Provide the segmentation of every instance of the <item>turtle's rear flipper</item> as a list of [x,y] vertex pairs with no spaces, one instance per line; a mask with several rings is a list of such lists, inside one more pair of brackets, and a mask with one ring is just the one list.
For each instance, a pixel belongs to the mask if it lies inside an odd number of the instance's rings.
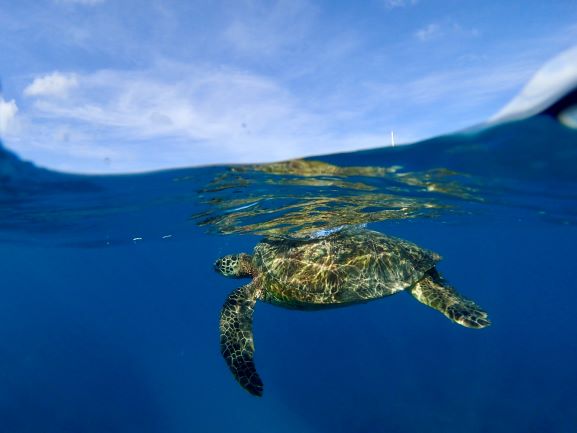
[[254,395],[261,396],[263,391],[263,383],[256,371],[253,359],[254,349],[252,323],[253,314],[256,297],[252,283],[237,289],[229,295],[221,311],[220,322],[220,340],[221,352],[234,376],[241,386]]
[[441,312],[451,320],[463,326],[471,328],[483,328],[489,325],[488,314],[484,311],[474,302],[463,297],[447,284],[434,268],[428,271],[424,278],[415,284],[409,291],[417,300]]

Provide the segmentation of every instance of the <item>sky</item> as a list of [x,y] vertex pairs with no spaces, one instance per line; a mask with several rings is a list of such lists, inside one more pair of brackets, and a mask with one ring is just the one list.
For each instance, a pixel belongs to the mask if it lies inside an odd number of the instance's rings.
[[473,126],[493,117],[505,108],[548,60],[577,45],[577,8],[574,0],[537,1],[401,0],[318,1],[198,0],[0,0],[0,131],[5,146],[38,165],[68,172],[99,173],[135,172],[222,163],[260,162],[391,145],[390,131],[394,131],[397,143],[408,143]]

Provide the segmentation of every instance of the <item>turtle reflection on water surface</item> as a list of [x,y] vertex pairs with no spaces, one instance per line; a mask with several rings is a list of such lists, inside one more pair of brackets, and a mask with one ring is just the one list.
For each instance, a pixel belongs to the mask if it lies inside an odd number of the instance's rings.
[[252,282],[237,289],[229,295],[221,311],[220,324],[220,337],[221,351],[230,369],[240,385],[253,395],[262,395],[263,383],[256,371],[253,359],[254,350],[252,320],[255,303],[259,300],[287,308],[307,310],[314,310],[366,302],[406,290],[419,301],[437,310],[456,323],[469,328],[484,328],[490,324],[486,313],[472,301],[465,298],[455,291],[436,270],[435,265],[441,258],[438,254],[419,247],[411,242],[387,236],[374,230],[347,228],[318,238],[293,240],[285,239],[265,239],[256,245],[252,256],[244,253],[226,256],[216,261],[215,269],[224,276],[239,278],[252,278]]

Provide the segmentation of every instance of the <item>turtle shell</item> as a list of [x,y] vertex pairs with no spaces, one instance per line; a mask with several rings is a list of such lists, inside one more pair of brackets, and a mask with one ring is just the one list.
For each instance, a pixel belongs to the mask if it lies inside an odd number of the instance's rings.
[[255,246],[253,261],[257,274],[255,282],[260,288],[262,299],[269,302],[295,308],[318,308],[366,301],[393,294],[411,286],[423,277],[424,273],[433,267],[442,258],[437,254],[422,248],[410,242],[365,229],[351,231],[344,230],[333,233],[325,237],[306,240],[266,239]]

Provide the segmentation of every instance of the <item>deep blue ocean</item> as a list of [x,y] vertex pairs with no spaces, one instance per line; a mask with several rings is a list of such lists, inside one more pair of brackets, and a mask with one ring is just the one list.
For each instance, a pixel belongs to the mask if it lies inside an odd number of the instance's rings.
[[[194,168],[124,176],[82,176],[51,172],[22,161],[4,148],[0,153],[0,433],[188,433],[192,432],[333,433],[576,433],[577,424],[577,130],[562,125],[552,110],[522,120],[479,128],[414,144],[269,165]],[[256,364],[266,386],[263,398],[252,397],[235,382],[219,352],[219,311],[228,293],[244,283],[215,274],[212,263],[223,254],[250,251],[263,236],[290,237],[320,236],[318,231],[357,223],[416,243],[444,256],[438,267],[455,288],[487,309],[493,325],[479,331],[458,326],[405,293],[348,308],[303,312],[257,303],[254,321]]]

